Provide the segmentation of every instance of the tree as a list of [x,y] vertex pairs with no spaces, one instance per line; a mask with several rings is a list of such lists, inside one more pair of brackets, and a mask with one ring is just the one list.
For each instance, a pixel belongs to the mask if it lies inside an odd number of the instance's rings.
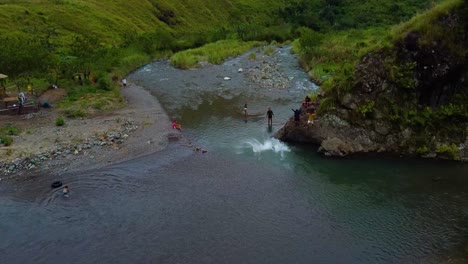
[[68,63],[74,64],[76,70],[83,73],[85,79],[89,79],[90,74],[93,66],[94,65],[98,55],[100,54],[102,48],[99,43],[99,41],[96,37],[90,36],[86,36],[76,35],[70,48],[70,54],[67,56],[62,56],[59,61],[63,66],[67,66],[72,67]]
[[314,55],[317,48],[319,47],[323,40],[323,35],[320,33],[308,28],[303,27],[299,29],[300,33],[300,35],[299,42],[306,57],[309,57]]

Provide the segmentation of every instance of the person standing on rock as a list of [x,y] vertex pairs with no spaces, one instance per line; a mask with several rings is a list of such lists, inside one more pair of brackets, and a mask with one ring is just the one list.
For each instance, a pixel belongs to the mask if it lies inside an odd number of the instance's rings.
[[315,116],[315,109],[311,109],[309,112],[309,115],[307,123],[309,125],[314,124]]
[[291,109],[294,113],[294,121],[297,123],[300,121],[301,109],[295,109],[297,110]]
[[268,118],[268,126],[272,126],[272,118],[274,114],[270,107],[269,107],[267,112],[266,114]]
[[246,119],[248,114],[247,109],[247,104],[244,104],[243,112],[244,114],[244,116]]

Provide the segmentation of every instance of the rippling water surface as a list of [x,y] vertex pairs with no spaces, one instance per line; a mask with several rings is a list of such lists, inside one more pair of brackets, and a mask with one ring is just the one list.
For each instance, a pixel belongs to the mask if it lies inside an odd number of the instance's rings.
[[[258,61],[249,61],[245,55],[218,66],[208,66],[200,69],[183,71],[171,68],[167,62],[157,62],[142,68],[129,77],[130,81],[139,83],[158,97],[170,116],[182,123],[184,134],[196,145],[209,151],[205,154],[174,144],[162,152],[102,169],[79,174],[48,175],[0,184],[0,263],[51,263],[55,262],[80,263],[466,263],[468,212],[468,167],[462,164],[410,160],[366,158],[328,159],[318,156],[312,147],[286,144],[270,137],[292,114],[291,108],[296,108],[305,95],[316,88],[299,68],[288,48],[278,49],[273,60],[289,81],[286,89],[265,88],[248,79],[245,74],[248,70],[262,65],[264,59],[258,54]],[[58,178],[71,188],[70,198],[64,198],[58,189],[50,190],[50,183]],[[264,114],[269,106],[275,113],[273,126],[268,129]],[[245,119],[240,111],[244,103],[248,103],[250,115]]]

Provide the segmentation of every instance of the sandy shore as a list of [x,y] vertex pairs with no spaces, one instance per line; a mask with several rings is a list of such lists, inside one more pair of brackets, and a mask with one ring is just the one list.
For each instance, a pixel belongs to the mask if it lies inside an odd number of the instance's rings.
[[15,127],[21,127],[21,134],[14,137],[14,143],[9,147],[0,147],[0,173],[3,179],[24,175],[35,175],[43,173],[56,173],[94,169],[152,153],[166,148],[170,141],[179,141],[188,144],[180,132],[171,128],[171,122],[166,113],[156,98],[143,88],[130,83],[122,92],[124,97],[127,101],[127,107],[109,113],[105,113],[82,119],[66,119],[64,127],[56,127],[55,120],[60,114],[58,109],[49,110],[45,109],[36,114],[27,116],[0,116],[0,124],[12,123]]

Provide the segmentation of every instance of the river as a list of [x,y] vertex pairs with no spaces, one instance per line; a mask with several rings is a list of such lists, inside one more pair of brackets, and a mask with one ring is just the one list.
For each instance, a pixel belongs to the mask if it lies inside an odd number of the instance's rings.
[[[264,56],[261,50],[255,50],[219,65],[208,65],[194,70],[176,70],[165,61],[159,61],[141,68],[129,76],[129,81],[139,83],[158,98],[171,118],[181,122],[184,136],[208,153],[201,153],[175,143],[162,152],[97,170],[64,176],[64,182],[71,187],[71,197],[63,198],[59,191],[48,188],[51,180],[45,177],[2,185],[0,204],[0,263],[51,263],[59,261],[70,263],[463,263],[466,259],[468,215],[468,166],[460,163],[373,157],[337,159],[320,157],[312,146],[289,145],[270,138],[293,113],[305,95],[317,88],[300,68],[289,47],[278,48],[273,56]],[[274,111],[273,126],[268,128],[265,115],[268,106]],[[245,118],[240,110],[247,102],[249,115]],[[257,52],[256,60],[248,60],[251,52]],[[268,83],[271,74],[275,82]]]

